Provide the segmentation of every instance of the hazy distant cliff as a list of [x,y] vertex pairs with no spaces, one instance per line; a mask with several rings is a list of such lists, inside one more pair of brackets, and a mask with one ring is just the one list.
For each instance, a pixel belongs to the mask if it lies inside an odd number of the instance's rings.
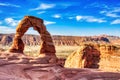
[[[115,44],[120,43],[120,38],[115,36],[104,36],[106,35],[98,36],[92,36],[88,37],[84,36],[85,37],[81,36],[66,36],[54,35],[52,36],[54,44],[59,46],[62,45],[68,45],[72,46],[79,45],[81,43],[86,42],[101,43],[114,43]],[[24,35],[22,39],[23,39],[24,43],[28,45],[39,45],[41,40],[39,35]],[[0,34],[0,44],[5,45],[11,45],[11,44],[13,40],[14,34]]]

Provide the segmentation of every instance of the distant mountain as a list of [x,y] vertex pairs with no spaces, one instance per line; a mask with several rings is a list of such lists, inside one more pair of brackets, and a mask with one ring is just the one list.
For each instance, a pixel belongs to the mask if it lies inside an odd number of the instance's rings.
[[[114,36],[103,35],[97,36],[64,36],[58,35],[54,35],[52,36],[54,44],[58,46],[65,45],[73,46],[78,45],[81,43],[85,43],[83,42],[88,43],[106,43],[119,44],[120,42],[120,37]],[[39,35],[33,35],[25,34],[22,39],[26,45],[32,45],[30,46],[35,45],[40,45],[41,40]],[[14,34],[0,34],[0,44],[5,45],[11,45],[13,40]]]

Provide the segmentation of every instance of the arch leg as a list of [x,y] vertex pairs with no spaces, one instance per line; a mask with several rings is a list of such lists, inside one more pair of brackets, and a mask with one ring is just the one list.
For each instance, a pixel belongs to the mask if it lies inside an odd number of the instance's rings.
[[19,53],[23,53],[24,48],[24,44],[21,38],[22,38],[22,37],[26,31],[27,31],[29,27],[26,27],[22,25],[19,25],[16,30],[16,32],[12,45],[9,50],[9,52]]
[[53,43],[52,38],[49,32],[47,31],[46,30],[44,34],[41,34],[41,38],[42,42],[40,48],[40,54],[44,54],[43,53],[46,55],[50,55],[55,56],[56,51],[55,48],[54,44]]

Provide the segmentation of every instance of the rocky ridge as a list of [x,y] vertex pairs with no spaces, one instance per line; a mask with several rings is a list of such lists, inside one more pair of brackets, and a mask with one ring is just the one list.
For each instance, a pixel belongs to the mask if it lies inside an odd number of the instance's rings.
[[[67,36],[53,35],[52,37],[53,41],[56,46],[65,46],[63,45],[70,46],[77,46],[81,44],[79,43],[102,43],[105,44],[103,43],[107,44],[105,43],[119,44],[120,42],[120,38],[115,36],[102,36],[104,35],[100,36],[93,36],[89,37],[81,36]],[[25,34],[22,39],[25,44],[28,45],[32,46],[33,45],[40,45],[41,40],[39,35],[33,35]],[[0,44],[5,45],[11,45],[13,40],[14,34],[0,34]]]

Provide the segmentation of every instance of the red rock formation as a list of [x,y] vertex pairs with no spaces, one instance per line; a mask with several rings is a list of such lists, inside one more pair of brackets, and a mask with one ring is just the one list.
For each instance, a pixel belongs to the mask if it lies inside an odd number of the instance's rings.
[[[50,34],[46,29],[45,25],[43,24],[43,20],[39,18],[31,16],[25,16],[23,20],[19,23],[16,29],[16,32],[13,43],[10,49],[8,50],[11,52],[19,53],[23,53],[24,48],[24,44],[22,40],[23,39],[21,39],[24,34],[28,29],[28,28],[33,27],[35,31],[36,30],[37,30],[41,36],[41,42],[42,40],[40,48],[40,54],[49,55],[55,56],[55,51],[56,53],[55,48]],[[33,40],[34,42],[34,39]]]
[[98,68],[99,67],[98,63],[100,58],[100,50],[99,52],[97,48],[93,48],[95,47],[92,45],[84,44],[86,45],[81,45],[79,49],[75,52],[70,55],[67,59],[65,63],[65,67],[80,68]]
[[118,55],[116,55],[118,50],[117,49],[115,46],[111,45],[106,45],[108,44],[104,45],[96,45],[89,44],[85,45],[81,45],[79,49],[70,55],[68,57],[66,61],[65,62],[65,67],[74,68],[98,68],[102,70],[109,71],[118,71],[120,70],[120,66],[119,64],[120,60],[120,56]]

